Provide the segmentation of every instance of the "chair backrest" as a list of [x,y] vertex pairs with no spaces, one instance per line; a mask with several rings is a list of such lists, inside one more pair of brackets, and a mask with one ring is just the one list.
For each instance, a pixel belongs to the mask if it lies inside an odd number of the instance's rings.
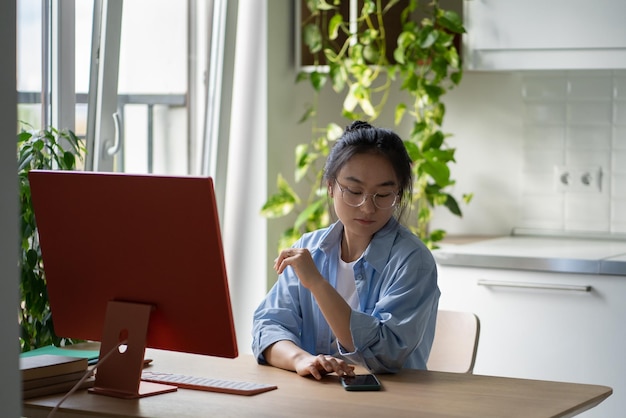
[[474,314],[470,312],[460,312],[443,310],[439,310],[438,313],[434,340],[427,366],[429,370],[462,373],[472,373],[476,356],[480,331],[480,322],[478,317]]

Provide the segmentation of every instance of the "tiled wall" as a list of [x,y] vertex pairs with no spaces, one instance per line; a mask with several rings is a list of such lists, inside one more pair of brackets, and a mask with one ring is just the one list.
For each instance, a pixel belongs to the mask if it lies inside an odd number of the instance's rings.
[[[523,183],[521,218],[521,227],[577,232],[589,232],[605,234],[626,234],[626,71],[569,71],[565,72],[525,72],[522,77],[523,119]],[[568,185],[560,182],[564,173],[568,174]],[[580,178],[587,173],[588,186]]]

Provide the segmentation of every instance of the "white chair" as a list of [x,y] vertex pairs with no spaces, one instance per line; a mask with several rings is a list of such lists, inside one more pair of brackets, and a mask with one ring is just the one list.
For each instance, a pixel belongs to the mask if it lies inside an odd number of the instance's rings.
[[438,313],[436,327],[433,344],[427,366],[429,370],[460,373],[472,373],[475,361],[478,345],[480,330],[480,322],[478,317],[474,314],[470,312],[459,312],[443,310],[439,310]]

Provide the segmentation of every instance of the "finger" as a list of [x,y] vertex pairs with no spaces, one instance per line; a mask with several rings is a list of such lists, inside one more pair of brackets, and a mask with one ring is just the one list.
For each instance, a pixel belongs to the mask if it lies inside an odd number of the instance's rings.
[[281,254],[274,261],[274,270],[279,274],[281,274],[288,264],[284,261],[286,261],[286,256],[281,251]]
[[321,374],[316,366],[317,365],[311,365],[309,369],[311,375],[317,380],[321,380],[322,378],[322,374]]
[[343,376],[345,375],[350,376],[354,376],[355,374],[354,370],[354,366],[349,365],[346,363],[340,365],[340,369],[336,372],[339,376]]
[[273,266],[274,270],[280,274],[279,268],[280,270],[280,265],[282,262],[282,258],[279,257],[274,260],[274,264]]
[[325,356],[321,355],[320,357],[319,355],[320,360],[319,362],[326,372],[336,372],[342,369],[339,364],[338,360],[335,358],[331,356]]
[[282,274],[282,273],[289,264],[290,266],[290,263],[285,259],[281,259],[277,267],[276,266],[276,270],[278,274]]
[[347,363],[343,360],[330,356],[325,356],[325,362],[323,365],[326,371],[330,372],[334,372],[340,376],[346,375],[353,376],[354,374],[354,366]]
[[354,370],[355,370],[354,366],[350,365],[346,365],[348,366],[345,370],[346,374],[349,376],[355,376],[355,374]]

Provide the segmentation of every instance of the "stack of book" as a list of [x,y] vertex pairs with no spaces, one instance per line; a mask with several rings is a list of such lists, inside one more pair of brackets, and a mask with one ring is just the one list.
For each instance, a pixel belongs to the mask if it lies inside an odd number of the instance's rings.
[[[29,357],[20,357],[20,367],[22,378],[22,383],[23,399],[68,392],[83,378],[89,366],[87,358],[47,354],[42,354]],[[94,383],[94,378],[90,377],[83,382],[80,386],[82,388],[91,387]]]

